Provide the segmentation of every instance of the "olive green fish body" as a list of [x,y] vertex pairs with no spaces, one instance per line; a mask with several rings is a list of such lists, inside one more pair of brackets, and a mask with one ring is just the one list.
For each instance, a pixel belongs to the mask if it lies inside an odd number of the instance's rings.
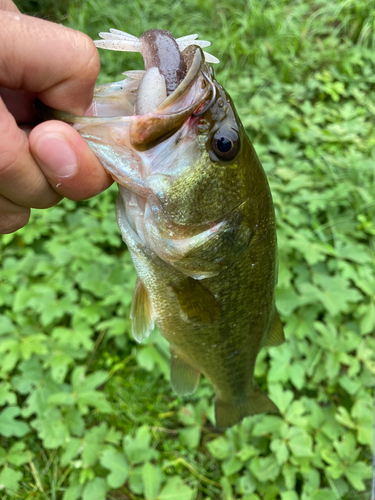
[[[279,329],[279,337],[269,341],[277,344],[283,338],[275,307],[276,263],[276,236],[273,204],[265,173],[225,91],[215,82],[218,97],[203,119],[191,117],[180,131],[162,145],[170,160],[165,172],[166,158],[158,151],[149,154],[153,161],[148,185],[153,186],[153,194],[144,204],[146,208],[141,233],[153,233],[143,237],[143,242],[129,224],[123,235],[130,249],[144,295],[133,312],[133,319],[144,314],[143,306],[152,314],[162,334],[171,343],[172,363],[171,378],[174,389],[181,394],[192,393],[198,381],[199,373],[203,373],[213,384],[217,396],[216,417],[218,427],[227,427],[247,415],[265,411],[277,411],[276,407],[254,384],[253,376],[256,357],[261,347],[266,344],[273,329]],[[238,152],[232,160],[217,158],[212,148],[213,137],[233,131]],[[118,217],[120,221],[131,219],[131,209],[126,209],[129,190],[123,190]],[[185,149],[194,151],[192,163],[180,165],[181,151]]]
[[[195,41],[196,35],[175,39],[173,77],[169,83],[167,58],[172,35],[158,29],[139,39],[113,29],[109,34],[101,34],[104,40],[96,43],[99,47],[147,52],[150,65],[146,72],[132,72],[125,81],[96,87],[92,117],[75,117],[60,113],[57,117],[74,124],[104,166],[118,183],[117,218],[123,239],[129,248],[138,276],[131,309],[132,329],[135,339],[140,342],[149,335],[156,324],[171,346],[171,383],[177,394],[184,395],[194,392],[202,372],[211,382],[216,392],[216,424],[223,428],[238,423],[245,415],[278,410],[254,382],[254,367],[259,350],[265,345],[277,345],[283,341],[282,326],[275,308],[277,257],[274,211],[270,190],[264,171],[239,119],[229,96],[215,80],[206,60],[216,60],[195,45],[206,46],[207,42]],[[56,114],[39,103],[41,116]]]

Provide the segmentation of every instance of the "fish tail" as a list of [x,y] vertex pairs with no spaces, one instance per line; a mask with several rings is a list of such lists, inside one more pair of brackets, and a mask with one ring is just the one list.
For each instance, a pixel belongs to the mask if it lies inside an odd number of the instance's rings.
[[276,405],[269,399],[267,395],[256,386],[254,387],[254,392],[253,392],[248,399],[226,401],[216,398],[215,409],[216,427],[220,429],[229,427],[241,421],[244,417],[262,413],[278,413],[279,411]]

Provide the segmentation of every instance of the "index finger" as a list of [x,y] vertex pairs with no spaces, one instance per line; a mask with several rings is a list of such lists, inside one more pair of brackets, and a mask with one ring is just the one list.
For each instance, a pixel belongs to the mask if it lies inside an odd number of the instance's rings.
[[18,13],[2,11],[0,18],[0,44],[2,48],[0,58],[0,85],[12,89],[20,89],[37,93],[39,98],[46,104],[54,108],[80,115],[84,113],[92,102],[93,90],[100,68],[98,52],[92,40],[85,34],[57,24]]

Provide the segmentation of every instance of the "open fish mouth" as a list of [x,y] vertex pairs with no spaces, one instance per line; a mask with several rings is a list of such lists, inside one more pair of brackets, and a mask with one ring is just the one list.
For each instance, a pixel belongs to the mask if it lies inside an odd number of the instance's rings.
[[[175,40],[171,34],[163,30],[150,30],[144,33],[140,39],[118,30],[110,30],[110,33],[99,33],[103,40],[94,41],[97,47],[111,50],[132,51],[140,52],[144,58],[146,71],[127,71],[125,81],[95,86],[93,103],[89,111],[92,116],[77,117],[67,113],[50,109],[39,102],[35,103],[37,112],[42,119],[56,118],[72,124],[78,130],[97,125],[124,127],[128,130],[128,140],[131,146],[139,151],[148,150],[176,132],[189,116],[200,116],[209,106],[215,95],[215,87],[212,81],[213,72],[207,62],[219,62],[215,57],[202,51],[202,47],[209,46],[209,42],[196,40],[197,35],[189,35]],[[154,32],[162,38],[163,44],[171,38],[176,47],[181,63],[184,67],[182,78],[173,84],[173,78],[163,76],[162,71],[167,72],[171,54],[163,52],[156,63],[152,48],[147,52],[147,43],[143,40],[146,35],[154,36]]]

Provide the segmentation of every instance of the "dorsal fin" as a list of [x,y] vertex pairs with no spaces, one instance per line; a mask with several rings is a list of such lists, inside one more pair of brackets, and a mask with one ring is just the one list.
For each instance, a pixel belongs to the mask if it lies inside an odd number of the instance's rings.
[[271,327],[265,346],[269,347],[273,346],[277,346],[281,344],[285,341],[285,338],[283,329],[283,325],[280,319],[279,315],[277,311],[275,311],[272,327]]
[[151,304],[148,293],[142,282],[139,278],[137,278],[132,301],[130,316],[132,323],[132,332],[135,340],[140,343],[144,339],[148,337],[154,328],[154,319]]

